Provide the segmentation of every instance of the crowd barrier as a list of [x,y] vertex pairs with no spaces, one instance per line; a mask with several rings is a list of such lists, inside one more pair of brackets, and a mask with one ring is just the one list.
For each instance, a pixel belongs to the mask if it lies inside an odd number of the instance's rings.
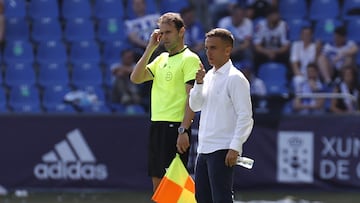
[[[2,115],[0,119],[0,186],[9,190],[25,188],[34,189],[113,189],[136,190],[151,190],[151,181],[147,174],[147,149],[149,122],[148,116],[83,115],[76,116],[58,115]],[[251,170],[237,166],[235,172],[235,189],[286,188],[350,189],[360,187],[360,117],[355,115],[343,116],[287,116],[255,115],[255,124],[251,135],[244,146],[244,156],[249,157],[255,160],[254,166]],[[193,132],[193,146],[188,170],[192,173],[196,154],[196,120]]]

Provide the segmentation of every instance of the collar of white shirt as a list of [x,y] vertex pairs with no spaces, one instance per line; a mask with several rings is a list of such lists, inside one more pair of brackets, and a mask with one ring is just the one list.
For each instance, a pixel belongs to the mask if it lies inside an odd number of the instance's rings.
[[213,66],[212,71],[212,73],[215,74],[220,73],[218,74],[223,74],[229,71],[231,69],[229,68],[233,66],[233,65],[231,60],[228,60],[225,64],[218,69],[215,69]]

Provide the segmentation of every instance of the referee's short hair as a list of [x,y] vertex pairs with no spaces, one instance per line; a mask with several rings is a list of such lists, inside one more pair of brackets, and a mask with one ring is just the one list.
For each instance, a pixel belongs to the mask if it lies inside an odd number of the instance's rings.
[[184,22],[180,14],[172,12],[170,12],[163,14],[158,20],[158,25],[162,24],[163,23],[171,24],[173,23],[177,29],[178,31],[185,26]]
[[226,43],[228,43],[232,48],[234,43],[234,38],[232,34],[229,30],[221,28],[216,28],[211,30],[206,34],[206,38],[214,37],[218,37]]

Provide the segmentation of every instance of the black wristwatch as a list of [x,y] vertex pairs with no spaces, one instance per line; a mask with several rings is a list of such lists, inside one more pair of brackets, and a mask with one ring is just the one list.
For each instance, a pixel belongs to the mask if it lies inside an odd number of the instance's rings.
[[188,133],[186,134],[190,135],[190,131],[184,127],[179,127],[178,129],[178,133],[181,134]]

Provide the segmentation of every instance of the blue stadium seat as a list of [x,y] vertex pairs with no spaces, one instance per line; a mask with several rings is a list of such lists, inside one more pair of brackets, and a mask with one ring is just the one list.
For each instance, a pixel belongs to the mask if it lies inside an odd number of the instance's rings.
[[81,64],[86,63],[99,64],[100,62],[100,52],[99,47],[96,41],[94,40],[90,40],[92,41],[82,41],[74,42],[72,45],[71,43],[69,59],[70,63],[75,64]]
[[4,16],[7,18],[24,18],[27,16],[26,7],[26,0],[5,0],[4,3]]
[[38,84],[42,87],[53,86],[58,85],[65,86],[69,85],[70,80],[69,77],[69,72],[67,66],[63,63],[47,63],[43,64],[40,64],[38,70]]
[[91,105],[79,106],[80,111],[84,113],[109,113],[113,111],[106,105],[106,99],[105,92],[101,86],[97,85],[88,85],[90,86],[86,86],[79,88],[81,90],[90,93],[94,93],[97,97],[97,103]]
[[98,28],[96,33],[96,37],[99,41],[103,43],[105,42],[119,40],[126,40],[126,33],[124,32],[125,28],[124,22],[122,19],[116,18],[109,18],[107,19],[102,19],[99,21]]
[[35,72],[32,66],[33,65],[21,63],[16,63],[9,65],[6,67],[4,81],[7,86],[11,87],[15,86],[28,85],[35,85],[36,83],[36,77]]
[[324,42],[331,42],[333,39],[333,33],[336,28],[343,25],[343,22],[337,19],[324,19],[326,20],[322,20],[315,22],[314,34],[314,38],[320,40]]
[[307,21],[309,20],[301,19],[297,19],[293,18],[295,19],[290,19],[286,20],[287,24],[289,27],[289,39],[292,41],[300,40],[301,35],[301,31],[303,27],[311,27],[311,22]]
[[37,62],[41,64],[50,63],[66,63],[67,61],[67,54],[65,44],[61,41],[43,41],[38,45],[36,58]]
[[42,110],[40,104],[40,99],[39,90],[34,86],[29,86],[25,85],[23,86],[16,86],[10,89],[8,106],[9,105],[13,112],[22,113],[38,113],[42,112]]
[[358,19],[360,16],[360,15],[357,11],[357,14],[355,14],[357,9],[358,12],[360,9],[360,1],[358,0],[345,0],[343,1],[342,14],[342,19],[347,20],[354,19]]
[[[42,100],[42,104],[46,111],[58,111],[63,109],[65,111],[69,110],[69,108],[73,110],[74,110],[71,105],[67,104],[64,102],[64,98],[65,94],[66,94],[72,90],[67,86],[58,85],[54,85],[52,86],[48,86],[45,88],[44,88]],[[70,106],[71,107],[66,107],[66,106]]]
[[17,40],[15,41],[10,41],[6,43],[4,50],[3,60],[5,64],[23,63],[28,64],[32,64],[34,61],[34,53],[33,46],[29,41]]
[[104,84],[106,87],[111,89],[113,84],[113,78],[112,73],[110,68],[111,64],[110,64],[104,68]]
[[87,40],[93,40],[95,39],[95,35],[94,24],[90,19],[82,18],[77,18],[66,21],[64,35],[66,41],[71,43],[76,41]]
[[7,104],[7,100],[6,91],[5,92],[4,88],[0,87],[0,113],[4,113],[8,112]]
[[279,1],[279,10],[282,18],[287,19],[304,19],[307,15],[308,11],[307,10],[307,5],[306,1],[302,0],[283,0]]
[[124,6],[122,2],[122,0],[95,0],[94,5],[94,12],[93,14],[96,19],[111,18],[123,18],[124,16]]
[[120,114],[125,114],[126,110],[126,106],[120,103],[110,103],[109,106],[109,108],[111,108],[113,112]]
[[[145,0],[146,4],[146,14],[150,14],[157,13],[156,2],[153,0]],[[132,0],[128,0],[127,2],[126,11],[126,18],[129,19],[134,19],[136,17],[133,9],[133,5]]]
[[314,20],[334,19],[338,17],[340,13],[340,9],[339,2],[336,0],[312,0],[310,4],[309,19]]
[[189,6],[190,4],[188,0],[160,0],[160,12],[162,13],[171,12],[175,12],[179,13],[181,9],[182,9]]
[[48,113],[51,114],[77,114],[78,112],[79,111],[75,110],[73,106],[69,104],[67,104],[61,103],[63,104],[58,104],[54,106],[48,107],[44,110]]
[[360,18],[356,18],[358,19],[352,19],[348,21],[347,28],[347,35],[348,39],[353,40],[358,43],[360,43]]
[[125,114],[130,115],[141,115],[146,113],[144,108],[141,105],[135,104],[131,105],[127,105],[125,109]]
[[30,0],[29,3],[28,13],[29,17],[33,20],[43,18],[58,18],[59,16],[59,8],[58,1],[54,0]]
[[77,18],[90,18],[91,16],[91,11],[92,13],[91,6],[89,0],[65,0],[67,1],[62,1],[61,15],[63,19],[67,20]]
[[42,41],[47,41],[56,40],[57,41],[62,39],[62,31],[60,23],[58,19],[56,18],[39,18],[41,19],[37,19],[33,20],[32,25],[32,40],[37,43],[44,42]]
[[5,28],[6,26],[5,33],[5,39],[8,41],[21,40],[25,41],[29,40],[29,26],[26,19],[21,17],[19,18],[5,18]]
[[85,63],[81,64],[74,64],[73,68],[72,69],[72,77],[71,84],[77,88],[82,88],[88,86],[101,86],[103,82],[102,73],[100,68],[98,64]]
[[104,43],[103,50],[101,58],[102,58],[102,63],[103,63],[108,66],[109,65],[115,62],[119,62],[121,53],[122,51],[131,47],[126,41],[118,40],[116,41],[111,41]]
[[287,84],[286,73],[287,75],[287,69],[284,64],[279,63],[269,62],[263,64],[259,67],[258,76],[258,77],[264,81],[265,85],[267,88],[267,94],[272,95],[283,94],[288,93]]

